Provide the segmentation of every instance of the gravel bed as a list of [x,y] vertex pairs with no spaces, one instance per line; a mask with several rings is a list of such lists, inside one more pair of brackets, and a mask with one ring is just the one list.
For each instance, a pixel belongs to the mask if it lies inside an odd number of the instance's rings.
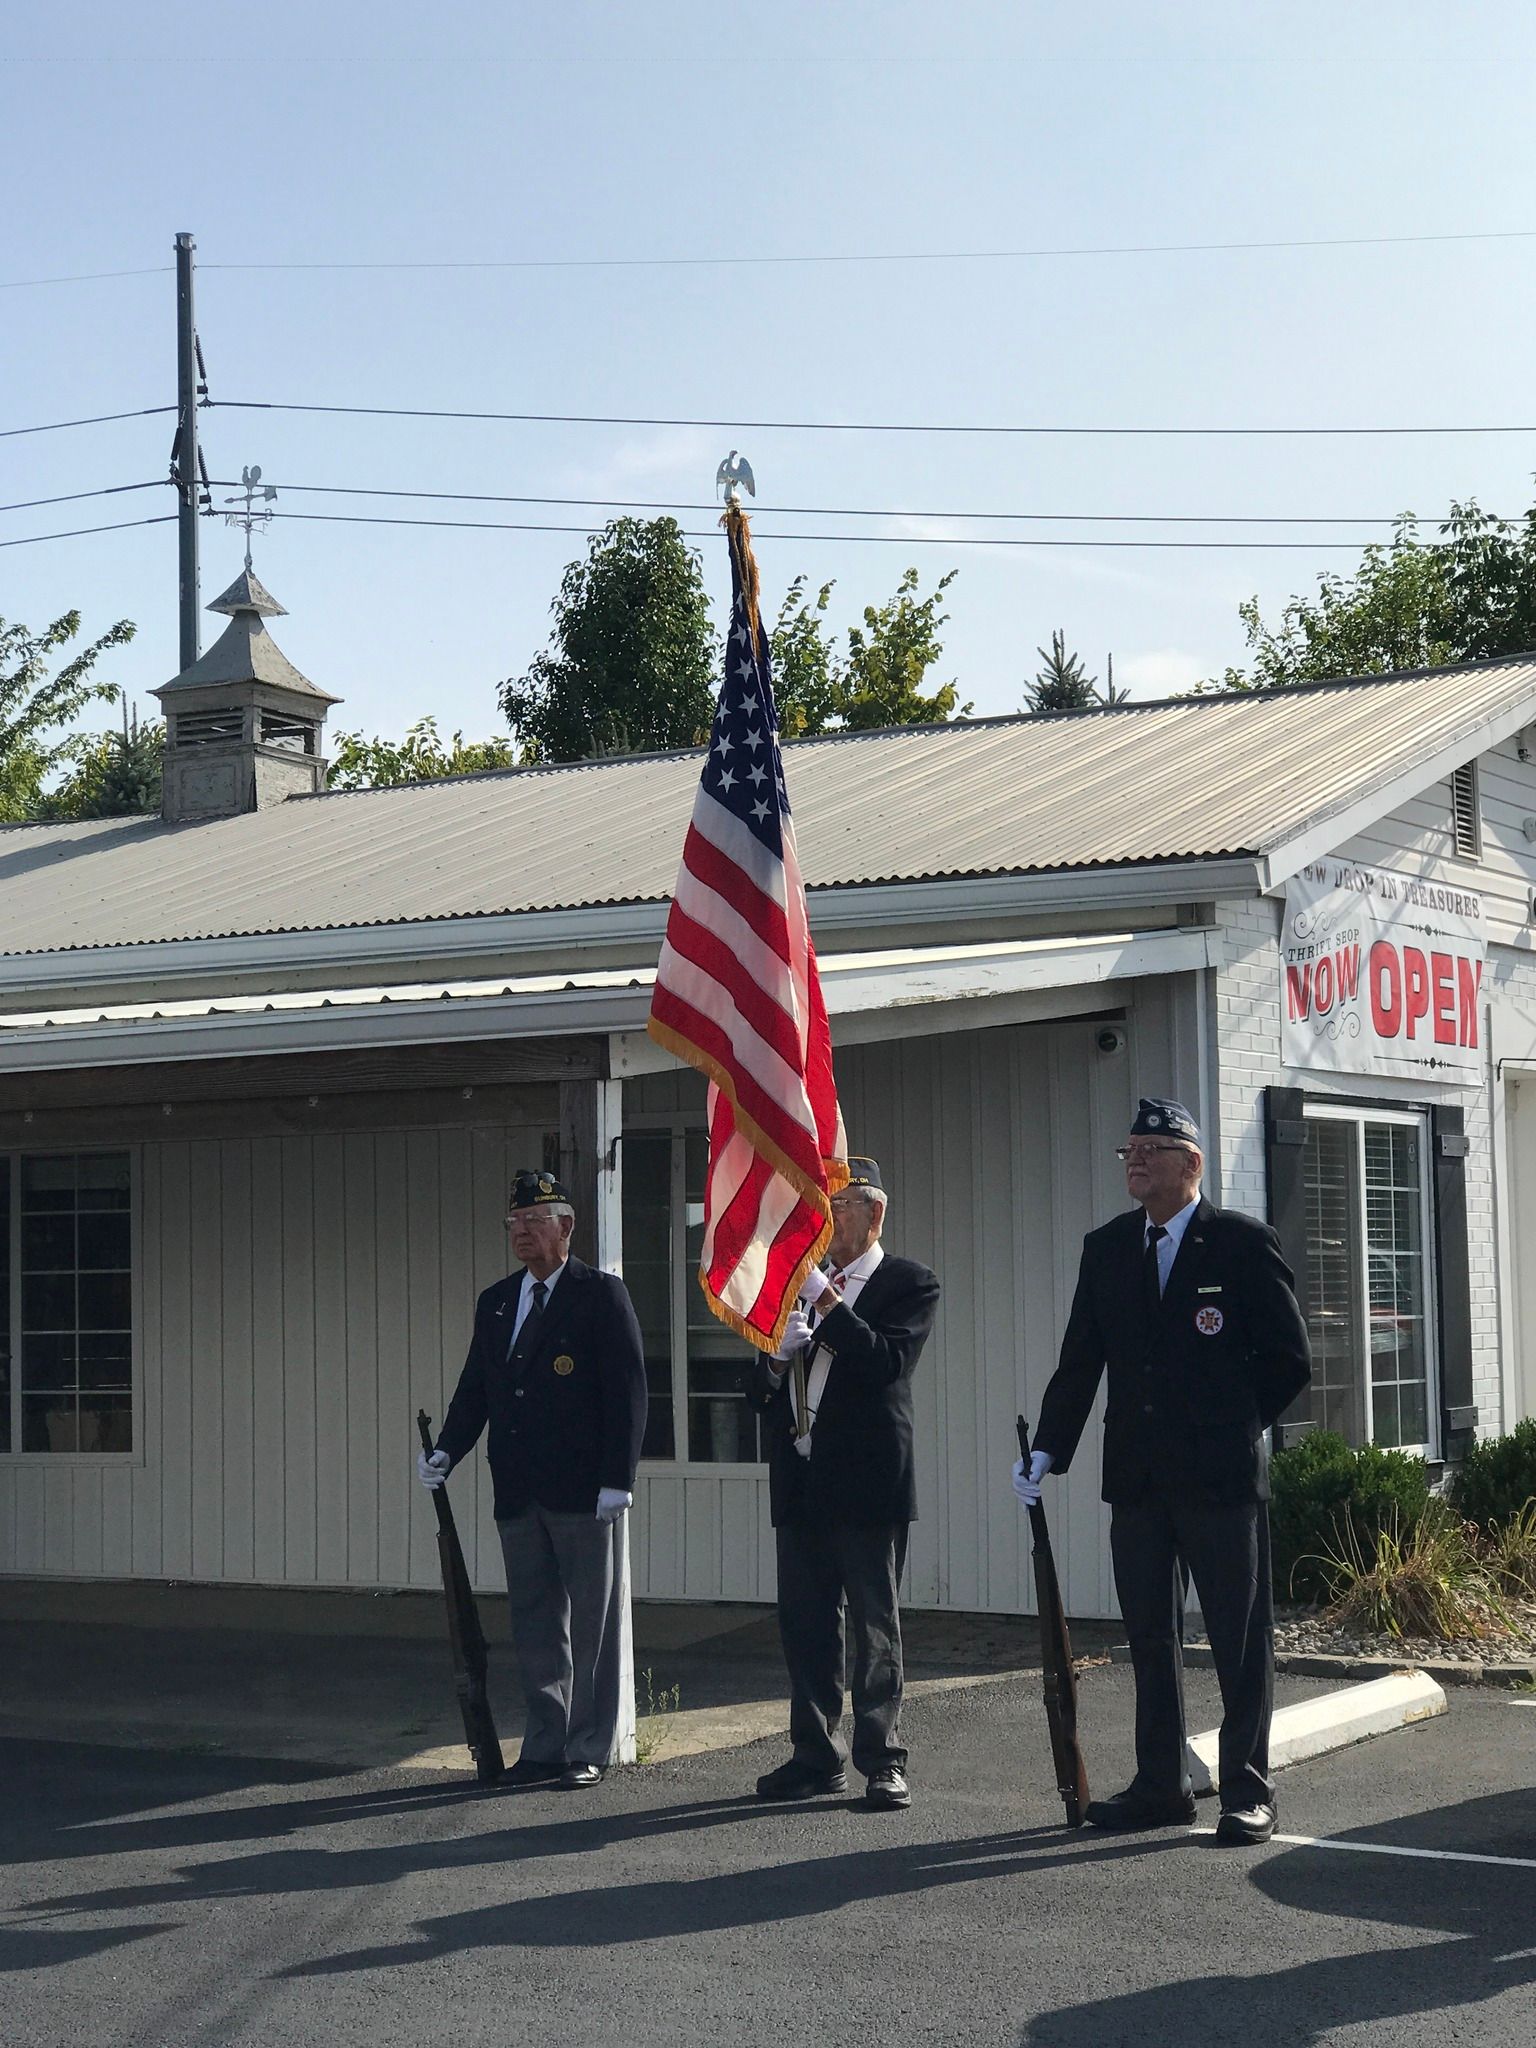
[[1461,1637],[1447,1640],[1400,1638],[1348,1629],[1325,1611],[1307,1608],[1278,1608],[1275,1635],[1277,1653],[1328,1654],[1414,1661],[1456,1660],[1484,1664],[1503,1664],[1536,1658],[1536,1604],[1509,1603],[1513,1627],[1478,1637]]

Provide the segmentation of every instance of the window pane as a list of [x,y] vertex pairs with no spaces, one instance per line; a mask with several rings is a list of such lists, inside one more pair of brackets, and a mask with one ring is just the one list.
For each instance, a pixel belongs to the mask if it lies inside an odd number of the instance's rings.
[[622,1218],[624,1278],[639,1320],[645,1356],[649,1403],[642,1457],[671,1459],[675,1454],[672,1386],[671,1133],[626,1133],[623,1142]]
[[73,1394],[39,1395],[23,1394],[22,1450],[27,1451],[52,1452],[73,1452],[78,1448],[76,1398]]
[[26,1158],[21,1162],[21,1343],[22,1449],[36,1452],[126,1452],[132,1449],[130,1164],[126,1154]]
[[1358,1134],[1352,1123],[1314,1118],[1307,1123],[1304,1170],[1310,1273],[1307,1319],[1313,1354],[1312,1386],[1291,1411],[1291,1421],[1309,1419],[1318,1427],[1336,1432],[1357,1446],[1365,1436],[1365,1381],[1362,1327],[1363,1266],[1358,1227]]
[[708,1151],[707,1133],[700,1129],[685,1133],[685,1256],[690,1278],[687,1315],[688,1449],[693,1462],[757,1462],[764,1456],[756,1412],[746,1403],[744,1386],[755,1365],[755,1351],[714,1316],[693,1280],[702,1250],[704,1218],[703,1200]]
[[12,1161],[0,1154],[0,1453],[12,1450],[12,1359],[11,1355],[12,1299],[11,1265],[12,1261],[11,1228]]
[[1423,1232],[1421,1135],[1417,1126],[1366,1122],[1363,1128],[1369,1291],[1368,1311],[1374,1441],[1386,1447],[1426,1444],[1428,1408],[1428,1349]]

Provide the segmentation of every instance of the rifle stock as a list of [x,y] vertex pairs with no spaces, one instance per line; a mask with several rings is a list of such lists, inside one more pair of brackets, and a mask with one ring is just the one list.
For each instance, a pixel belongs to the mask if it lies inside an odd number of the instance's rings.
[[[1071,1647],[1043,1503],[1029,1506],[1041,1642],[1044,1698],[1057,1781],[1069,1828],[1081,1826],[1089,1795],[1086,1768],[1077,1735],[1077,1692]],[[1032,1454],[1027,1424],[1022,1414],[1016,1421],[1021,1456],[1027,1469]]]
[[[505,1766],[487,1694],[488,1657],[486,1644],[445,1485],[431,1491],[438,1524],[437,1534],[454,1676],[467,1744],[476,1765],[477,1780],[485,1784],[494,1783],[502,1776]],[[423,1409],[416,1418],[423,1450],[430,1457],[433,1451],[429,1418]]]

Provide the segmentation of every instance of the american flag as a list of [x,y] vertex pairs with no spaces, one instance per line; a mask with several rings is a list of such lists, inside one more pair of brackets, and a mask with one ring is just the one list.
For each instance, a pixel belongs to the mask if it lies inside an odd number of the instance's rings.
[[757,572],[745,516],[733,502],[724,517],[732,562],[733,600],[725,672],[662,949],[649,1022],[652,1037],[709,1076],[709,1155],[700,1282],[713,1313],[760,1349],[776,1350],[804,1275],[831,1238],[829,1195],[847,1183],[846,1146],[832,1071],[831,1048],[782,766],[766,636],[759,617]]

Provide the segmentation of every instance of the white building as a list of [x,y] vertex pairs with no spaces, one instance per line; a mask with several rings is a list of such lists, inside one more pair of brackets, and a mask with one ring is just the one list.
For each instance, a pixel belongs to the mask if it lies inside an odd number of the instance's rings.
[[[0,1572],[371,1588],[434,1582],[433,1525],[411,1477],[416,1408],[440,1415],[461,1363],[475,1292],[504,1271],[503,1201],[512,1168],[555,1162],[580,1188],[588,1252],[625,1273],[647,1334],[653,1414],[632,1529],[635,1591],[655,1597],[769,1599],[774,1570],[754,1421],[736,1389],[743,1351],[706,1313],[692,1279],[703,1163],[702,1084],[644,1038],[650,982],[701,756],[614,759],[367,793],[313,795],[326,699],[277,653],[261,621],[278,608],[242,579],[224,640],[168,692],[171,817],[0,830]],[[1082,1233],[1125,1203],[1115,1152],[1139,1092],[1181,1096],[1206,1126],[1212,1196],[1277,1220],[1307,1296],[1321,1365],[1313,1418],[1441,1456],[1536,1409],[1536,1261],[1519,1255],[1536,1217],[1536,772],[1522,739],[1536,719],[1536,659],[1226,699],[1222,697],[798,742],[785,751],[852,1145],[881,1159],[893,1196],[889,1240],[940,1270],[946,1299],[917,1380],[921,1505],[907,1587],[912,1605],[1015,1612],[1031,1605],[1026,1535],[1006,1484],[1016,1412],[1035,1413],[1066,1316]],[[1072,1612],[1113,1611],[1106,1528],[1090,1454],[1060,1495],[1059,1559]],[[1343,870],[1361,914],[1293,946],[1293,1020],[1284,1025],[1283,922],[1334,916],[1306,875]],[[477,1583],[501,1583],[484,1472],[464,1536]],[[1357,944],[1356,1032],[1329,1036],[1338,950]],[[1399,984],[1370,952],[1397,934]]]

